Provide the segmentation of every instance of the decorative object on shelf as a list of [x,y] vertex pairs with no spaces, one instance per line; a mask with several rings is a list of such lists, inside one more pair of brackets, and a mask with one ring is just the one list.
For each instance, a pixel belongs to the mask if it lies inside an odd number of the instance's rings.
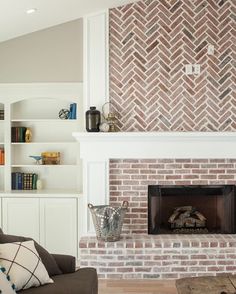
[[66,109],[61,109],[59,112],[59,118],[65,120],[69,118],[70,110]]
[[119,131],[119,129],[117,125],[118,123],[118,114],[115,112],[110,112],[110,106],[113,104],[110,102],[106,102],[102,107],[102,115],[104,119],[104,123],[109,125],[108,133],[109,132],[115,132]]
[[45,165],[59,165],[60,163],[60,152],[43,152],[42,154],[41,152],[42,160],[42,164]]
[[30,143],[32,140],[32,133],[30,129],[28,127],[25,132],[25,141],[26,143]]
[[67,118],[72,119],[76,119],[77,114],[76,113],[77,111],[77,107],[76,103],[71,103],[70,106],[69,117]]
[[94,206],[92,204],[88,204],[88,207],[92,215],[93,221],[95,228],[98,241],[99,240],[105,241],[108,242],[118,241],[120,238],[121,231],[126,211],[127,213],[128,207],[128,201],[124,201],[120,207],[113,207],[108,205],[104,205]]
[[36,189],[38,190],[42,190],[43,188],[43,184],[41,179],[38,179],[36,183]]
[[99,132],[100,130],[99,128],[101,120],[101,115],[99,110],[97,110],[95,106],[90,107],[90,110],[86,111],[86,130],[89,132]]
[[100,131],[103,132],[109,132],[109,128],[110,128],[109,124],[106,122],[102,122],[99,127]]
[[35,163],[37,164],[41,164],[42,156],[38,156],[30,155],[32,156],[28,156],[30,157],[34,159],[35,159]]

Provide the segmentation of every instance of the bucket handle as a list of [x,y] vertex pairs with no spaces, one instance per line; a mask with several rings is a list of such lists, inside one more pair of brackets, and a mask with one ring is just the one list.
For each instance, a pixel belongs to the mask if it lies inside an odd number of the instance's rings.
[[[128,208],[129,203],[127,202],[129,201],[123,201],[122,206],[122,207],[127,208]],[[94,206],[90,203],[88,205],[89,210],[90,208],[91,210]]]
[[122,207],[127,208],[128,208],[129,203],[127,202],[129,201],[123,201],[122,205]]

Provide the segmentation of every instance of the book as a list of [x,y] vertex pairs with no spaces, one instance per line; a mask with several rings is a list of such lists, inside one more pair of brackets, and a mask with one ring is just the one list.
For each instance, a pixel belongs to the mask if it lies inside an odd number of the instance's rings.
[[4,120],[4,110],[1,109],[0,112],[0,120]]
[[12,127],[11,130],[11,141],[14,142],[21,142],[21,143],[25,142],[25,137],[26,129],[28,128],[24,127]]
[[70,108],[68,119],[76,119],[77,113],[77,104],[76,103],[72,103],[71,102],[70,106],[69,110]]
[[1,164],[4,165],[5,165],[5,151],[6,150],[2,149],[1,154]]
[[71,119],[76,119],[77,106],[76,103],[73,103],[72,106],[72,110]]
[[32,189],[35,190],[37,189],[37,183],[38,175],[34,173],[33,176]]
[[30,177],[28,173],[26,173],[24,174],[23,183],[23,189],[26,190],[30,190]]
[[19,130],[19,142],[25,142],[25,139],[26,127],[20,127]]
[[15,136],[16,132],[16,128],[15,127],[11,127],[11,142],[16,142],[16,138],[15,140],[16,134]]
[[16,174],[14,171],[12,174],[11,180],[12,180],[11,182],[11,186],[12,190],[16,190],[15,182]]
[[17,190],[22,190],[23,188],[23,174],[22,173],[18,173],[17,177],[18,176]]
[[4,149],[1,148],[0,151],[0,165],[4,165],[5,163],[5,153]]
[[18,190],[18,174],[20,173],[16,172],[15,175],[15,189]]

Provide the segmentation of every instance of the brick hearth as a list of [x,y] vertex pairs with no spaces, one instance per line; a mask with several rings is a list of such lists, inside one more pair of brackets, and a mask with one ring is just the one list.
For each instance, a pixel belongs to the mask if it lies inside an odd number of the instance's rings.
[[236,272],[236,235],[161,235],[157,236],[139,235],[131,235],[133,236],[124,235],[120,241],[111,243],[98,242],[95,237],[85,237],[80,240],[81,256],[81,266],[91,266],[96,268],[100,278],[119,279],[153,279],[175,279],[183,277],[195,276],[212,275],[229,272]]

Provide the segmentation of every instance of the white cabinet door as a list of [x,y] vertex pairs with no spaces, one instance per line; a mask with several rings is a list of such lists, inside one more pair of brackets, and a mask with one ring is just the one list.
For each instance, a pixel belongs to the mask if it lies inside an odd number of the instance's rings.
[[77,199],[55,199],[49,198],[47,199],[40,199],[40,239],[42,245],[51,253],[66,254],[77,256],[77,248],[78,244],[77,235]]
[[3,198],[2,203],[2,211],[3,229],[4,233],[23,236],[30,237],[34,239],[39,243],[39,199],[27,198]]

